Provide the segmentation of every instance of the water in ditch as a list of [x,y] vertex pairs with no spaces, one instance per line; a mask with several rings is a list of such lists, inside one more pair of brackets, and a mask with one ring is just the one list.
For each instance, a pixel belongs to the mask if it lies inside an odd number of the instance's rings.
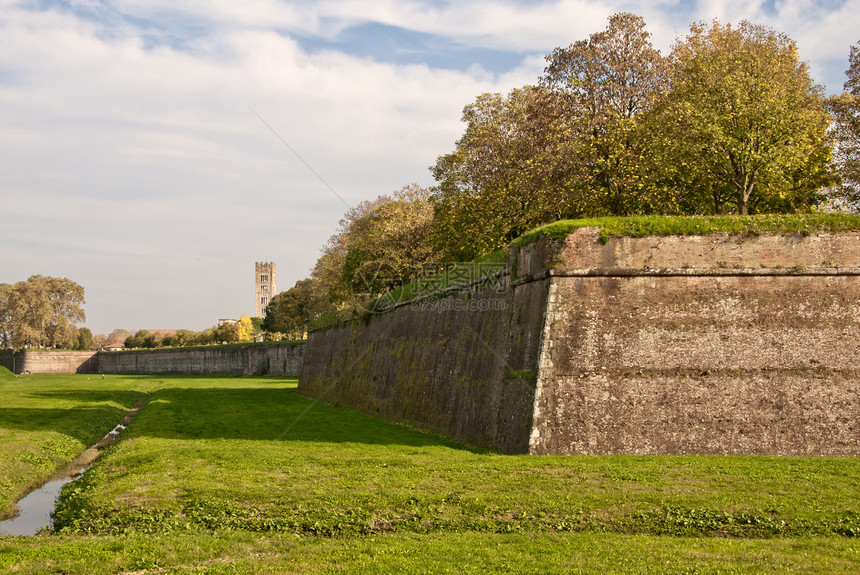
[[73,478],[51,479],[41,487],[31,492],[17,503],[19,514],[13,518],[0,522],[0,535],[17,536],[27,536],[36,535],[40,530],[52,527],[52,513],[62,486],[73,480]]
[[121,431],[126,428],[128,422],[138,409],[135,409],[119,424],[101,440],[78,456],[67,468],[51,477],[44,485],[28,494],[17,503],[18,514],[10,519],[0,522],[0,535],[13,536],[32,536],[44,529],[51,529],[53,520],[52,515],[61,490],[62,486],[80,477],[93,463],[102,449],[114,442]]

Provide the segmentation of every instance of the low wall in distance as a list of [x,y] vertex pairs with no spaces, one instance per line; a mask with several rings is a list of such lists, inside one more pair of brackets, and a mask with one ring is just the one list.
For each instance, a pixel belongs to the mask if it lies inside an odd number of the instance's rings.
[[25,350],[14,355],[9,352],[0,353],[1,364],[16,373],[47,374],[76,373],[153,374],[225,375],[272,375],[297,376],[301,374],[304,349],[304,343],[291,343],[261,345],[188,348],[167,348],[163,349],[87,352],[44,350]]
[[3,350],[0,354],[0,361],[4,367],[17,374],[55,374],[98,373],[98,365],[97,352],[89,351],[39,350],[25,350],[15,353],[10,350]]

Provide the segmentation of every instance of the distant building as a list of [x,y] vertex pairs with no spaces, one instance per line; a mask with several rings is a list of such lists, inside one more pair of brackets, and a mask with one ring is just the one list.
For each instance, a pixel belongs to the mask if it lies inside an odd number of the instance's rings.
[[176,336],[179,330],[177,329],[146,329],[146,331],[153,335],[159,335],[164,337],[169,336]]
[[272,262],[255,262],[255,299],[254,316],[261,318],[265,316],[265,308],[277,292],[276,291],[276,265]]

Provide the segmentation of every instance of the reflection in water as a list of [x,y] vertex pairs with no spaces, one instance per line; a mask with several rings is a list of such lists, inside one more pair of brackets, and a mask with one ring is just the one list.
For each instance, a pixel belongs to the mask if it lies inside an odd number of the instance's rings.
[[50,529],[52,525],[52,514],[62,486],[76,479],[91,466],[101,450],[114,442],[121,431],[125,429],[130,420],[137,412],[138,408],[134,408],[119,424],[97,443],[85,451],[69,465],[66,469],[55,475],[41,487],[28,494],[17,503],[18,515],[10,519],[0,522],[0,535],[19,536],[29,536],[36,535],[41,529]]
[[0,523],[0,535],[12,535],[23,536],[36,535],[38,531],[52,526],[51,514],[62,486],[74,479],[70,477],[49,480],[45,485],[27,495],[17,503],[19,515]]

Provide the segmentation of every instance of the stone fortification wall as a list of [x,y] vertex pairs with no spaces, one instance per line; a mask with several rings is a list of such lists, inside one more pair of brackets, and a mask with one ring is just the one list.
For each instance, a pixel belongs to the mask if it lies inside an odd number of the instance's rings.
[[532,409],[538,337],[544,293],[537,283],[517,291],[509,288],[507,274],[486,283],[478,283],[447,291],[444,296],[417,301],[388,312],[312,333],[307,346],[299,391],[303,394],[377,415],[422,426],[465,442],[516,452],[526,451]]
[[0,350],[0,367],[7,369],[12,372],[16,371],[15,367],[15,363],[13,360],[13,352],[10,350]]
[[[729,234],[683,237],[616,238],[602,245],[595,229],[584,229],[570,236],[555,254],[547,313],[530,448],[531,453],[583,454],[724,453],[792,455],[860,455],[857,422],[860,415],[860,299],[860,233],[742,237]],[[525,272],[535,272],[524,257]]]
[[296,376],[301,373],[302,358],[304,344],[292,344],[240,347],[239,348],[214,346],[205,348],[180,348],[107,352],[99,354],[99,370],[105,373],[132,374],[189,374],[212,375],[283,375]]
[[96,373],[141,374],[242,375],[274,375],[297,376],[301,373],[304,344],[296,343],[286,343],[279,345],[236,347],[176,348],[103,352],[83,352],[40,350],[29,350],[17,353],[15,369],[17,373]]
[[93,373],[97,372],[98,361],[96,352],[86,351],[26,350],[14,354],[10,351],[5,351],[3,365],[15,373],[20,374],[30,373],[35,374],[60,374],[83,373]]
[[[299,391],[307,395],[424,426],[467,442],[510,451],[540,454],[705,454],[860,455],[860,367],[855,363],[860,354],[860,234],[854,232],[795,235],[767,234],[751,237],[728,234],[611,239],[604,245],[596,228],[582,228],[562,240],[542,240],[509,253],[509,266],[514,269],[500,293],[464,289],[443,294],[433,305],[404,305],[391,312],[310,334]],[[479,304],[485,301],[504,302],[490,311]]]

